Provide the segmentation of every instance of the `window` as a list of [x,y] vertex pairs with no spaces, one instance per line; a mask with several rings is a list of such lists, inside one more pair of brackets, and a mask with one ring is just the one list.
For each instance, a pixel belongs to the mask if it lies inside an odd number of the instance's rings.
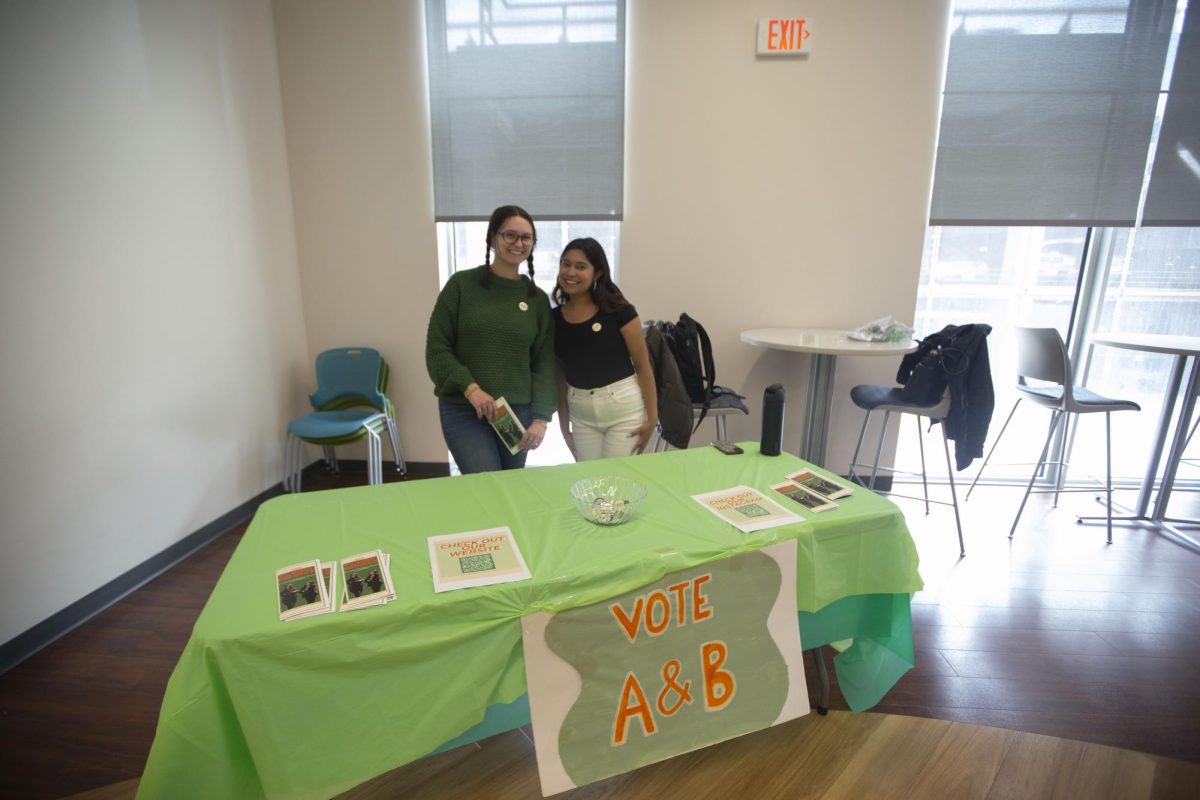
[[426,0],[427,35],[436,219],[440,222],[486,220],[494,208],[510,202],[522,206],[537,219],[621,219],[623,192],[624,66],[624,0],[560,0],[542,3],[528,0]]
[[[535,282],[549,294],[554,289],[562,246],[573,238],[591,236],[603,244],[617,279],[619,258],[619,222],[623,213],[625,0],[425,0],[436,223],[438,227],[440,281],[443,285],[454,272],[483,264],[487,221],[494,208],[511,203],[527,209],[537,222],[538,242],[534,255]],[[572,460],[554,421],[542,445],[527,458],[530,465],[561,463]]]
[[[1114,426],[1114,480],[1136,481],[1144,471],[1170,364],[1169,357],[1088,345],[1093,332],[1197,334],[1200,329],[1200,122],[1197,84],[1200,79],[1200,9],[1188,9],[1187,0],[1051,0],[1034,3],[959,0],[955,7],[931,210],[915,323],[919,336],[950,323],[987,322],[994,326],[989,345],[997,403],[989,442],[995,439],[1014,401],[1015,353],[1012,330],[1017,324],[1058,327],[1073,354],[1077,380],[1103,393],[1136,400],[1151,412],[1129,416]],[[1030,443],[1043,441],[1049,414],[1023,411],[1013,420],[994,461],[1030,461]],[[1104,433],[1089,434],[1087,414],[1062,444],[1076,464],[1103,464]],[[899,441],[898,462],[906,470],[920,463],[915,440],[906,432]]]

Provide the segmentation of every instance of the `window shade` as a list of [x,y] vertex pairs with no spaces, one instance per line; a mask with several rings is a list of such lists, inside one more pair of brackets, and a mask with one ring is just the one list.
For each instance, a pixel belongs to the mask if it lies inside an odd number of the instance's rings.
[[1189,5],[1177,48],[1164,118],[1160,131],[1142,221],[1146,226],[1200,226],[1200,7],[1194,2]]
[[436,220],[441,221],[486,220],[497,206],[514,202],[536,216],[557,219],[618,219],[622,218],[624,99],[624,0],[538,0],[426,0],[427,32]]
[[958,0],[951,39],[929,222],[935,225],[981,225],[1128,226],[1135,221],[1174,13],[1175,0],[1132,0],[1103,3],[1098,0],[1031,0],[1016,5],[990,0]]

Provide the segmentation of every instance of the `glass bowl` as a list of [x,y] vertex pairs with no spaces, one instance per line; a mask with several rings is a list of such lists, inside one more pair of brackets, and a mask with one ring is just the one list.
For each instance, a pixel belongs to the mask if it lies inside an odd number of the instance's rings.
[[647,495],[646,488],[630,478],[618,476],[605,476],[578,480],[570,488],[570,495],[581,515],[590,522],[601,525],[618,525],[628,521],[632,517]]

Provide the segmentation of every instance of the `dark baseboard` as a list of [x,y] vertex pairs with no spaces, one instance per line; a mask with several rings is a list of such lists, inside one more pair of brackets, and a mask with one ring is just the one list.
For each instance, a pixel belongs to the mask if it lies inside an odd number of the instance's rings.
[[[449,462],[415,462],[409,461],[404,463],[407,469],[406,476],[413,478],[427,478],[446,477],[450,475]],[[361,459],[338,459],[339,471],[360,472],[365,475],[367,471],[366,466],[366,461]],[[390,482],[394,473],[394,465],[385,458],[383,463],[384,477],[385,482]],[[313,466],[318,466],[323,462],[316,462]]]
[[[141,587],[251,517],[263,502],[283,494],[282,484],[276,484],[179,541],[0,646],[0,674],[2,674],[84,623],[103,612]],[[407,462],[408,476],[416,478],[449,476],[449,463],[429,462]],[[341,460],[338,468],[366,472],[366,460]],[[317,461],[304,468],[302,481],[314,478],[323,470],[323,461]],[[385,464],[385,481],[389,474]]]

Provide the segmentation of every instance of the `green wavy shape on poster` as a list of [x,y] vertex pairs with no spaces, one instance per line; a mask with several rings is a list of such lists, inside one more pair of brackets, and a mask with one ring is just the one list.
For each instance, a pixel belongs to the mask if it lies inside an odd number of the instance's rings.
[[[544,635],[550,649],[574,667],[583,678],[582,692],[563,720],[559,736],[560,759],[567,773],[578,786],[772,725],[783,707],[788,689],[787,663],[767,631],[767,619],[783,580],[776,562],[760,552],[751,552],[666,576],[656,584],[628,592],[612,600],[555,614]],[[639,596],[648,598],[657,588],[671,599],[671,623],[660,636],[649,636],[642,628],[632,643],[610,609],[615,602],[630,616]],[[733,674],[736,687],[732,698],[718,710],[705,709],[701,651],[705,642],[725,642],[728,657],[719,668]],[[654,733],[647,736],[637,715],[629,718],[624,744],[612,744],[613,729],[628,673],[635,675],[653,715]],[[701,587],[713,616],[695,623],[692,619],[692,584],[685,591],[685,624],[678,626],[677,594],[667,588],[704,575],[712,576]],[[685,687],[692,698],[667,717],[654,706],[665,685],[668,689],[662,700],[667,710],[681,701],[679,687]],[[663,679],[664,663],[676,658],[680,667],[673,686]],[[662,622],[662,603],[655,603],[655,622]]]

